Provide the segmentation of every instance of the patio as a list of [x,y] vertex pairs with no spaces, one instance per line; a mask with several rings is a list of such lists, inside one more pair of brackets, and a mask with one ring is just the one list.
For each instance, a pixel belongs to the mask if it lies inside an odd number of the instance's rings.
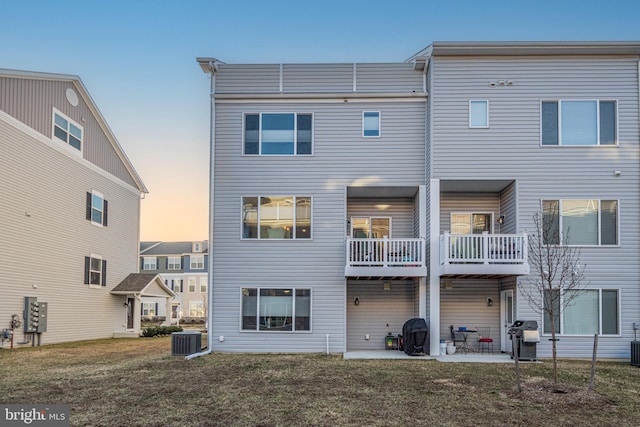
[[386,359],[423,361],[434,360],[441,362],[488,363],[512,363],[513,361],[508,353],[472,353],[435,356],[426,355],[422,356],[410,356],[402,351],[394,350],[380,350],[378,351],[350,351],[343,353],[343,358],[351,360],[362,359]]

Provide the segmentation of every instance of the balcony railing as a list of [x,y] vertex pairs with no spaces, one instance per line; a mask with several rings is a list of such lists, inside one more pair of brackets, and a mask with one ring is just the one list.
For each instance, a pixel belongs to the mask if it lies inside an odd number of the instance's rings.
[[392,239],[386,238],[380,239],[358,238],[349,238],[346,242],[346,263],[347,267],[425,267],[425,240],[417,238],[403,239]]
[[440,265],[457,264],[528,264],[527,248],[528,248],[527,234],[487,234],[453,235],[445,232],[440,238]]

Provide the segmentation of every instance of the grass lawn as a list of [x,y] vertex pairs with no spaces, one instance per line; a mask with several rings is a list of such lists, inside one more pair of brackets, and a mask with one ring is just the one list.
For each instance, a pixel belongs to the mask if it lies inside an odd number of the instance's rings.
[[621,362],[598,362],[596,374],[595,392],[586,392],[591,366],[587,361],[561,361],[558,377],[566,393],[551,393],[545,380],[551,377],[551,362],[522,364],[523,393],[516,393],[513,364],[457,363],[405,360],[343,360],[341,356],[316,354],[292,355],[213,354],[188,361],[181,357],[171,357],[171,337],[105,340],[0,351],[0,403],[47,404],[68,404],[71,409],[70,425],[113,426],[396,426],[571,426],[636,426],[640,424],[640,369]]

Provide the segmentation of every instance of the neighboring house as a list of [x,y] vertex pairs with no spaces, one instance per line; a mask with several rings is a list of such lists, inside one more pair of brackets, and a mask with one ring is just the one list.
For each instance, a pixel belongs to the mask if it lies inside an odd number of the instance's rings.
[[144,298],[141,303],[141,315],[145,318],[163,317],[167,320],[167,313],[171,312],[169,319],[171,323],[177,323],[179,318],[186,322],[195,321],[205,321],[208,307],[208,240],[193,242],[163,242],[157,241],[140,243],[140,272],[159,274],[166,286],[174,292],[176,296],[168,311],[163,304],[163,300],[156,298]]
[[[136,336],[134,307],[127,305],[135,293],[115,294],[111,292],[131,273],[136,273],[141,197],[147,190],[79,78],[75,76],[2,69],[0,73],[0,141],[2,148],[0,163],[0,314],[3,328],[10,329],[10,320],[15,319],[13,345],[37,343],[43,344],[126,335]],[[36,301],[39,305],[37,320],[28,317]]]
[[497,348],[510,351],[507,329],[516,319],[537,320],[542,337],[537,354],[550,356],[549,321],[533,311],[519,292],[531,270],[527,254],[528,232],[534,229],[532,215],[542,210],[565,231],[572,229],[572,244],[581,248],[588,286],[575,303],[555,321],[560,328],[560,356],[591,357],[594,333],[599,334],[599,357],[629,358],[634,322],[640,321],[640,224],[639,76],[640,42],[460,43],[435,43],[401,64],[226,64],[213,58],[197,58],[204,72],[211,74],[212,165],[211,186],[211,276],[210,345],[215,351],[304,352],[384,349],[384,336],[401,333],[404,321],[419,316],[430,324],[430,353],[439,353],[439,339],[450,339],[449,325],[489,326]]

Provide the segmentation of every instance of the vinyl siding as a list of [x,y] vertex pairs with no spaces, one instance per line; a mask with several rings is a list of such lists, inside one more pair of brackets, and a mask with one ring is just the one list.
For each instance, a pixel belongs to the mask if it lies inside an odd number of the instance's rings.
[[[508,226],[509,233],[533,229],[532,215],[540,210],[540,200],[546,198],[619,199],[620,247],[583,247],[580,260],[586,267],[585,273],[589,288],[621,288],[621,337],[600,337],[599,357],[629,357],[629,341],[633,339],[632,322],[636,321],[640,299],[640,268],[637,261],[640,257],[640,226],[637,214],[640,208],[640,195],[638,191],[640,179],[638,84],[638,59],[629,57],[587,58],[528,58],[435,58],[432,63],[433,83],[430,91],[432,110],[432,177],[445,179],[513,179],[517,190],[517,200],[513,194],[502,197],[502,206],[518,211],[504,211],[507,221],[517,214],[517,227]],[[540,101],[550,99],[597,99],[617,101],[618,135],[620,145],[612,147],[541,147],[540,142]],[[468,103],[470,99],[488,99],[490,113],[488,129],[468,129]],[[563,337],[560,343],[562,357],[590,357],[593,337]],[[541,316],[533,312],[525,301],[517,299],[518,318],[537,319],[541,326]],[[538,347],[539,356],[550,356],[550,344],[544,338]],[[512,80],[514,85],[490,87],[489,81]],[[614,177],[613,170],[622,170],[622,176]],[[526,278],[519,278],[520,286],[526,286]]]
[[[391,217],[391,233],[390,238],[412,238],[418,235],[414,234],[413,213],[413,202],[409,199],[356,199],[348,201],[347,218],[358,217]],[[389,205],[389,207],[382,210],[375,205]]]
[[[2,138],[3,154],[0,158],[0,200],[0,233],[3,237],[0,247],[0,287],[2,294],[0,301],[0,314],[5,318],[18,313],[22,322],[23,296],[35,296],[40,301],[48,302],[48,331],[42,334],[42,344],[88,339],[113,337],[114,331],[124,331],[126,321],[123,296],[114,296],[108,293],[130,273],[137,272],[139,220],[139,194],[128,186],[123,186],[84,166],[71,156],[51,147],[48,141],[29,135],[13,125],[13,119],[0,118],[0,134]],[[109,227],[97,227],[85,219],[85,194],[93,189],[100,191],[109,202]],[[92,254],[101,255],[107,262],[107,286],[96,289],[84,284],[84,257]],[[17,337],[21,336],[21,330],[16,330]]]
[[[114,149],[105,132],[94,115],[78,87],[71,81],[56,81],[0,77],[0,109],[6,112],[12,116],[48,138],[52,139],[53,125],[53,107],[83,127],[82,154],[83,158],[130,185],[136,187],[137,185]],[[71,88],[78,94],[79,102],[78,106],[74,107],[66,100],[65,92],[67,88]],[[54,138],[59,144],[65,143]]]

